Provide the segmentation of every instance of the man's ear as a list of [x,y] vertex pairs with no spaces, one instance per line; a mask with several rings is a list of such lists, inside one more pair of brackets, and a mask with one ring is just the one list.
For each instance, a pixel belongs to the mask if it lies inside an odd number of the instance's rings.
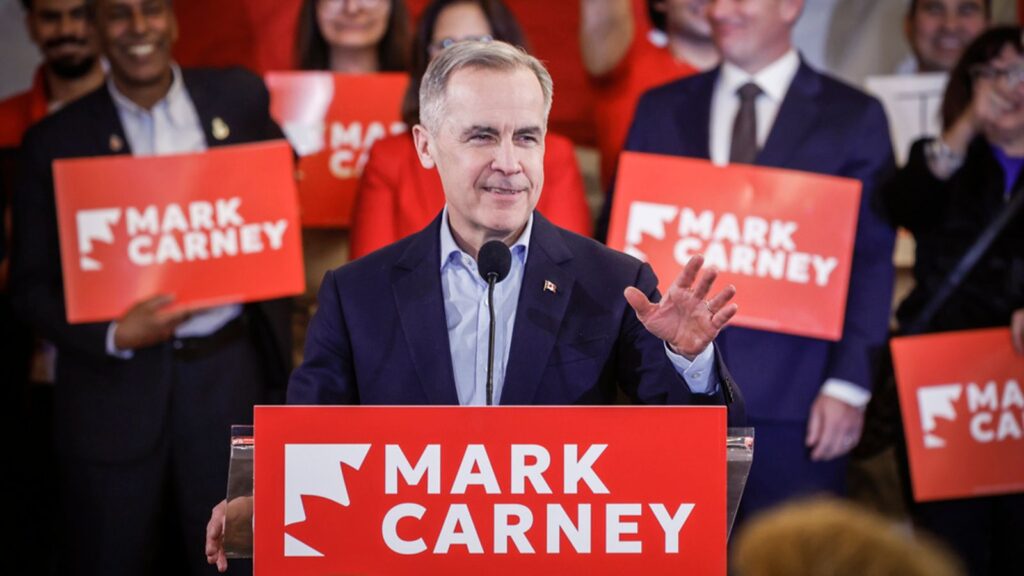
[[433,169],[436,165],[431,153],[431,135],[422,125],[418,124],[413,126],[412,131],[414,141],[414,145],[418,156],[422,166],[427,169]]

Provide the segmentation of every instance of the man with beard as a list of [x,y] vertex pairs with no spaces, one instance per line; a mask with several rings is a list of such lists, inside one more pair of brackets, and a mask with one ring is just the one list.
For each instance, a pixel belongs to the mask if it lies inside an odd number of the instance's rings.
[[98,87],[102,82],[104,74],[98,55],[94,32],[87,18],[85,0],[22,0],[26,13],[26,24],[31,38],[41,51],[44,61],[37,71],[31,88],[0,103],[0,148],[17,147],[25,130],[51,112]]

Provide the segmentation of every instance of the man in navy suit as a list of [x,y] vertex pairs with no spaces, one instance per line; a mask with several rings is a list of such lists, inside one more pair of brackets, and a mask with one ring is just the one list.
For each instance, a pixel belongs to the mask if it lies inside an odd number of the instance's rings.
[[[422,125],[414,126],[414,139],[422,165],[439,170],[446,197],[446,209],[425,230],[326,274],[320,290],[317,311],[308,329],[304,361],[289,381],[289,404],[411,404],[484,405],[491,395],[486,393],[488,333],[487,286],[477,272],[477,254],[486,241],[499,240],[511,248],[511,266],[507,277],[495,286],[494,309],[496,318],[493,403],[505,405],[542,404],[614,404],[618,386],[636,402],[664,404],[728,404],[733,424],[742,418],[741,396],[714,351],[713,338],[736,312],[731,286],[712,296],[713,269],[701,272],[701,258],[692,259],[658,303],[655,275],[648,265],[553,225],[534,210],[543,186],[544,139],[552,94],[551,78],[540,62],[506,43],[464,42],[446,49],[428,67],[420,92]],[[207,538],[208,561],[227,567],[220,543],[225,510],[223,501],[213,511]]]
[[[319,404],[604,404],[614,402],[617,383],[635,401],[650,403],[723,403],[734,394],[726,371],[717,365],[711,341],[737,309],[728,303],[734,291],[730,286],[711,298],[712,269],[699,274],[700,258],[688,265],[664,299],[656,304],[656,278],[648,265],[556,227],[534,210],[543,185],[544,136],[551,99],[551,79],[539,61],[504,43],[469,43],[448,49],[427,71],[421,93],[423,123],[413,128],[417,152],[424,167],[438,169],[447,199],[443,213],[425,230],[326,275],[319,294],[319,308],[308,329],[304,362],[289,380],[288,403]],[[496,337],[493,399],[485,393],[488,321],[486,284],[477,271],[477,251],[490,240],[499,240],[512,249],[511,271],[495,290]]]
[[58,349],[55,403],[64,535],[61,574],[194,574],[210,571],[198,546],[209,504],[225,492],[231,424],[251,422],[253,405],[282,401],[290,365],[290,305],[286,299],[179,312],[166,312],[170,296],[157,296],[138,303],[116,322],[69,325],[66,319],[52,175],[54,159],[122,154],[145,155],[197,152],[213,147],[282,137],[269,115],[268,94],[260,79],[244,71],[183,71],[171,62],[170,49],[178,31],[169,0],[96,0],[90,3],[91,15],[111,70],[107,83],[31,128],[24,140],[23,177],[14,197],[13,292],[17,310]]
[[816,71],[803,63],[791,44],[791,33],[803,7],[803,0],[715,0],[708,6],[714,37],[724,61],[717,69],[651,90],[640,101],[626,146],[626,150],[710,159],[717,164],[739,162],[854,178],[863,182],[844,330],[840,341],[832,342],[730,326],[717,341],[739,382],[743,382],[749,423],[756,427],[757,452],[740,510],[746,516],[796,495],[824,491],[844,493],[846,454],[857,444],[863,423],[863,410],[870,396],[871,356],[885,343],[893,277],[891,258],[894,235],[873,208],[876,188],[894,167],[887,125],[881,104],[864,94]]

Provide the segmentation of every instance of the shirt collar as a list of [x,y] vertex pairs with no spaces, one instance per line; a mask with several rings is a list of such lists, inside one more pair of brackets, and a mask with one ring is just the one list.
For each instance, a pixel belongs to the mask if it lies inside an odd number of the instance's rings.
[[[173,126],[178,127],[187,123],[190,116],[190,101],[184,83],[180,67],[175,63],[171,63],[172,83],[166,95],[152,107],[153,110],[164,107]],[[108,75],[107,85],[116,107],[120,110],[137,116],[151,114],[152,110],[146,110],[135,103],[118,90],[113,80],[112,75]]]
[[[454,255],[468,255],[458,246],[451,232],[448,217],[448,208],[446,204],[443,210],[440,234],[440,259],[442,272]],[[524,265],[528,251],[534,217],[531,213],[523,232],[510,249],[512,253]]]
[[800,59],[795,49],[790,49],[781,57],[758,72],[752,75],[738,67],[728,62],[723,62],[720,74],[721,86],[730,94],[734,94],[742,85],[752,81],[772,100],[778,102],[782,101],[799,68]]

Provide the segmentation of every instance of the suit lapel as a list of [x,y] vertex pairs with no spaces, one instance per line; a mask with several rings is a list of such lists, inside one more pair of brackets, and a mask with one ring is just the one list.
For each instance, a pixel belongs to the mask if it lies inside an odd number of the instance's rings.
[[680,108],[676,110],[677,118],[676,124],[678,134],[682,135],[681,142],[683,150],[681,155],[696,158],[710,158],[710,134],[711,108],[714,89],[719,73],[720,68],[716,68],[706,73],[693,77],[692,83],[686,85],[693,92],[691,97],[682,99]]
[[[532,237],[521,289],[504,383],[500,401],[501,405],[522,405],[532,403],[554,345],[572,294],[576,277],[561,265],[571,259],[573,255],[563,241],[557,229],[539,214],[535,212]],[[551,282],[557,287],[555,291],[545,289],[545,282]]]
[[441,217],[437,216],[431,225],[417,234],[394,267],[393,293],[401,324],[413,363],[429,403],[437,405],[459,405],[454,379],[440,277],[440,233]]
[[131,148],[109,89],[105,83],[96,91],[96,97],[89,113],[95,128],[91,133],[98,139],[95,143],[95,148],[102,155],[132,155]]
[[227,114],[223,112],[218,112],[218,102],[209,92],[207,85],[194,71],[182,70],[182,77],[186,90],[195,108],[205,139],[208,148],[241,143],[239,131],[241,127],[231,125],[228,121]]
[[817,97],[821,88],[821,77],[802,61],[782,103],[764,146],[756,160],[757,165],[777,167],[786,167],[794,154],[799,152],[801,143],[818,122],[822,121],[820,117],[820,105]]

